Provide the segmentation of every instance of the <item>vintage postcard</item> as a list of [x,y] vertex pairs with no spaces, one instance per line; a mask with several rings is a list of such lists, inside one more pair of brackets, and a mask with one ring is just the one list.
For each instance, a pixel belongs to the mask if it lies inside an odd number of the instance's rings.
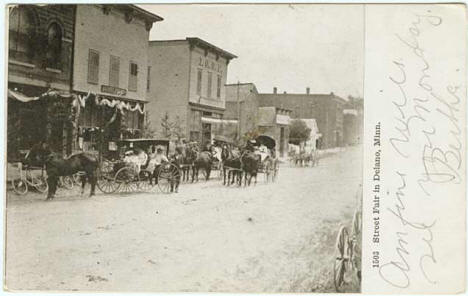
[[462,4],[276,4],[268,3],[218,4],[27,4],[5,5],[5,131],[5,207],[4,290],[18,292],[140,292],[297,293],[452,294],[465,292],[466,278],[466,7]]

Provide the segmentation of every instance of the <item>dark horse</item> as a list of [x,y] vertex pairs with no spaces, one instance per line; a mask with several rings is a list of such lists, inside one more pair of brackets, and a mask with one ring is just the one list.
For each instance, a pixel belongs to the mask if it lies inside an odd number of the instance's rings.
[[[225,143],[222,147],[221,157],[222,161],[223,175],[223,185],[229,186],[235,182],[236,178],[239,185],[241,184],[242,176],[240,155],[235,155],[229,147]],[[228,170],[228,174],[226,176],[226,170]]]
[[193,168],[194,162],[197,156],[195,151],[194,150],[184,146],[185,147],[178,147],[177,146],[176,151],[178,155],[178,159],[177,161],[182,173],[182,181],[189,181],[190,177],[190,168]]
[[211,152],[207,151],[198,152],[196,148],[192,148],[196,156],[193,165],[192,182],[194,182],[194,180],[198,182],[199,178],[199,170],[201,169],[205,171],[206,175],[206,180],[208,181],[209,180],[212,167],[213,160]]
[[248,150],[244,150],[241,157],[242,169],[245,174],[244,181],[244,186],[248,185],[250,186],[252,177],[253,178],[255,178],[255,185],[257,182],[257,175],[261,160],[261,156],[253,152]]
[[73,155],[65,159],[53,152],[46,142],[41,142],[33,146],[28,154],[26,155],[25,162],[27,164],[45,165],[48,178],[47,181],[49,188],[46,201],[54,198],[56,192],[58,180],[60,176],[69,176],[83,170],[85,174],[82,178],[82,187],[81,194],[83,194],[87,178],[91,185],[90,197],[95,194],[96,176],[96,171],[99,164],[98,158],[92,154],[85,152],[81,152]]

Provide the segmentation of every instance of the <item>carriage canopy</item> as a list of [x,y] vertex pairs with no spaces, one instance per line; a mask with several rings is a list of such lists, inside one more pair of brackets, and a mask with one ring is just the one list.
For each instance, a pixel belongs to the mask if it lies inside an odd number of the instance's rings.
[[261,135],[256,138],[257,145],[263,145],[267,147],[269,149],[274,149],[276,145],[276,141],[271,137],[266,135]]

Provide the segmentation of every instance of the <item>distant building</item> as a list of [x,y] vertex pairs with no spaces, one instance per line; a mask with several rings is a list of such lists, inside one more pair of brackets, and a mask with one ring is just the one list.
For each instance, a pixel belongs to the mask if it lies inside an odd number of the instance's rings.
[[350,97],[349,96],[347,104],[344,107],[343,113],[344,118],[343,120],[344,132],[344,141],[345,145],[354,145],[358,144],[362,142],[363,128],[363,99]]
[[333,94],[310,94],[308,89],[305,94],[293,94],[285,93],[281,94],[273,92],[272,94],[259,93],[259,106],[274,106],[287,109],[292,110],[291,118],[308,119],[315,119],[319,130],[322,135],[319,141],[319,148],[322,149],[343,146],[343,108],[346,102],[345,100]]
[[259,113],[258,92],[254,84],[252,83],[241,83],[237,84],[226,84],[226,104],[225,119],[239,120],[239,131],[240,135],[239,138],[242,142],[249,133],[253,133],[257,130],[258,126]]
[[220,130],[220,125],[229,124],[228,122],[223,121],[225,109],[226,93],[225,86],[229,62],[237,56],[198,38],[188,38],[181,40],[149,41],[149,60],[152,71],[149,81],[148,99],[149,98],[148,110],[152,127],[162,136],[185,138],[203,144],[212,141],[216,130]]
[[62,152],[69,148],[72,140],[70,132],[63,119],[51,106],[55,103],[46,96],[41,98],[50,88],[66,92],[70,92],[72,67],[72,53],[74,34],[75,5],[18,5],[9,7],[8,56],[8,127],[7,148],[9,160],[18,159],[20,150],[25,150],[42,140],[47,140],[55,151]]
[[[115,149],[115,141],[121,138],[137,138],[141,136],[144,122],[144,111],[147,103],[148,79],[151,74],[151,68],[148,62],[148,48],[149,32],[155,22],[163,21],[163,19],[134,5],[114,5],[101,4],[97,5],[77,5],[76,12],[73,82],[73,91],[83,96],[91,94],[80,114],[78,135],[79,143],[78,149],[87,150],[100,147],[103,151]],[[123,112],[117,112],[117,106]],[[112,122],[114,114],[118,116]],[[102,130],[102,147],[100,140]]]
[[[253,83],[244,83],[242,84],[231,84],[226,86],[227,91],[226,106],[226,118],[233,119],[239,119],[240,131],[241,137],[251,132],[258,131],[259,123],[259,111],[263,107],[275,107],[279,110],[286,110],[288,115],[292,118],[297,119],[314,119],[316,123],[319,133],[317,144],[319,149],[331,148],[343,145],[343,109],[346,101],[332,93],[330,94],[310,94],[308,88],[305,94],[290,94],[286,93],[278,94],[276,88],[272,94],[259,93]],[[285,135],[289,133],[289,128],[285,129]]]

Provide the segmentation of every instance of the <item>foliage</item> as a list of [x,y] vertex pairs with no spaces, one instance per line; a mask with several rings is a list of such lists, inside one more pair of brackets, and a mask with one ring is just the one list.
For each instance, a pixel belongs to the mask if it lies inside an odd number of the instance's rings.
[[166,112],[161,120],[162,134],[163,138],[174,138],[178,140],[179,142],[183,137],[184,139],[184,132],[182,127],[183,123],[179,116],[175,116],[175,119],[171,121],[168,112]]
[[290,127],[289,142],[297,145],[309,139],[311,131],[311,129],[307,127],[306,123],[302,120],[298,119],[295,119],[290,122]]

